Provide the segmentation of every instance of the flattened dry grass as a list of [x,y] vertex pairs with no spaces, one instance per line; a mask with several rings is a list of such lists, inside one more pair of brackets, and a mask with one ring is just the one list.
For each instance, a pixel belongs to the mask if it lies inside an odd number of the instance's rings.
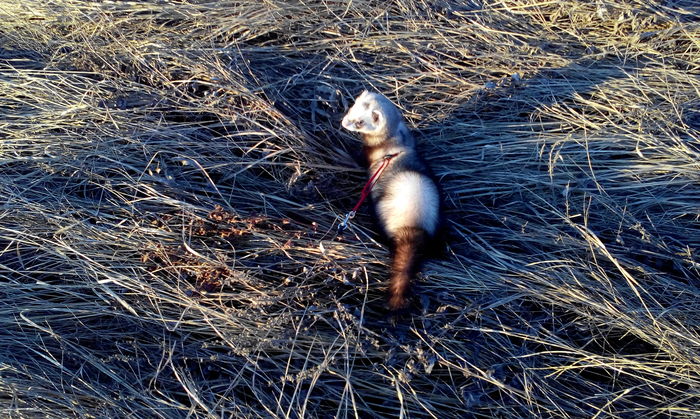
[[[0,8],[0,384],[3,415],[13,417],[334,417],[697,417],[700,413],[700,98],[700,11],[693,1],[625,1],[299,2],[90,2],[63,0],[52,2],[2,2]],[[377,239],[368,213],[360,213],[342,241],[333,238],[339,215],[351,208],[365,178],[356,161],[360,143],[339,128],[339,118],[362,87],[382,91],[402,108],[442,186],[449,237],[446,253],[423,266],[415,309],[394,326],[383,308],[388,251]]]

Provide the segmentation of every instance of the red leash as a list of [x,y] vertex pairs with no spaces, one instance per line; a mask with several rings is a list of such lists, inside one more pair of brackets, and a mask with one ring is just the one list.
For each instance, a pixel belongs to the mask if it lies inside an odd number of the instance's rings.
[[346,214],[342,223],[338,227],[338,234],[341,234],[347,226],[349,220],[355,217],[357,211],[369,195],[372,189],[377,182],[381,174],[393,158],[397,156],[400,153],[395,153],[393,154],[388,154],[384,156],[383,161],[380,166],[369,179],[363,188],[360,198],[351,211]]

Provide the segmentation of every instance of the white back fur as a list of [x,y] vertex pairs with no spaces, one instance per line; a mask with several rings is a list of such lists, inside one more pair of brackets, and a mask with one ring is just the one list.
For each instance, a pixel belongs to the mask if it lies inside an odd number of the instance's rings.
[[385,230],[389,236],[393,237],[396,231],[403,227],[416,227],[424,229],[430,235],[434,234],[438,223],[438,216],[439,198],[436,186],[428,177],[412,171],[405,171],[395,175],[387,185],[387,194],[381,201],[377,202],[377,212]]

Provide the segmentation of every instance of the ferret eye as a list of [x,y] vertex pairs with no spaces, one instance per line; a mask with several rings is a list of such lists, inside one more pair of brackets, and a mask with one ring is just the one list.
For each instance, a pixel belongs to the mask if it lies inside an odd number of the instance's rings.
[[364,125],[364,121],[360,120],[355,122],[355,126],[356,128],[360,128]]

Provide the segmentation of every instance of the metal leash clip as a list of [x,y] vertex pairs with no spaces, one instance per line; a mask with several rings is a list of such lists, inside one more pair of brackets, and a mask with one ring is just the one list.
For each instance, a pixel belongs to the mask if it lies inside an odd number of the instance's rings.
[[356,212],[354,211],[349,211],[345,216],[342,222],[339,224],[338,229],[338,235],[342,234],[347,227],[349,220],[353,218],[356,214]]

